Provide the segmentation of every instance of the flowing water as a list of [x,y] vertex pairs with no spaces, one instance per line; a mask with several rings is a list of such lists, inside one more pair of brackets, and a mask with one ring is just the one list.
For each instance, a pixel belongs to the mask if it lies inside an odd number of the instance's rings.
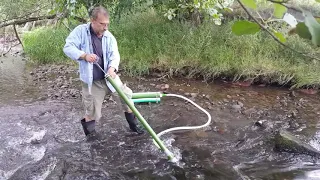
[[[155,146],[148,134],[137,136],[129,131],[124,116],[115,101],[107,100],[104,105],[103,116],[97,127],[101,135],[100,140],[86,141],[79,121],[82,114],[81,97],[60,99],[44,98],[46,89],[30,80],[32,76],[21,57],[9,55],[0,59],[0,118],[1,122],[0,141],[0,179],[33,179],[37,180],[44,179],[155,179],[191,179],[225,179],[229,180],[246,179],[280,180],[285,179],[320,179],[320,161],[316,158],[309,156],[274,151],[273,135],[278,129],[285,129],[304,139],[315,148],[320,150],[319,142],[320,134],[318,121],[320,112],[320,103],[318,94],[308,95],[297,92],[293,93],[283,88],[259,87],[241,87],[226,83],[208,83],[183,79],[137,78],[122,77],[135,92],[142,91],[159,91],[159,84],[164,83],[170,85],[168,92],[189,96],[190,92],[194,101],[208,110],[214,121],[207,127],[201,130],[173,132],[160,137],[179,160],[177,163],[168,162],[165,155]],[[157,133],[168,128],[179,126],[204,124],[207,120],[206,115],[191,105],[177,98],[163,98],[160,104],[149,104],[137,105],[138,109]],[[259,119],[267,125],[262,128],[254,125]]]

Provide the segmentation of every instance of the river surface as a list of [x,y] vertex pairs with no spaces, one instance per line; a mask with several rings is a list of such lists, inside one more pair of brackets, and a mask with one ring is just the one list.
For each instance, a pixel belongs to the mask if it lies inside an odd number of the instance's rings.
[[[8,55],[0,58],[0,118],[1,122],[0,141],[0,179],[24,180],[59,179],[73,180],[94,179],[143,179],[195,180],[214,179],[239,180],[243,179],[284,180],[320,179],[320,160],[310,156],[275,151],[273,139],[275,132],[281,129],[286,129],[320,151],[320,133],[319,129],[320,103],[318,94],[305,94],[298,91],[291,91],[285,88],[265,87],[244,87],[222,81],[211,83],[185,79],[171,79],[164,76],[152,76],[139,78],[121,77],[134,92],[157,91],[163,90],[188,97],[207,110],[212,115],[212,123],[202,130],[183,131],[166,134],[160,137],[179,160],[177,163],[168,162],[165,155],[155,146],[148,134],[138,136],[130,132],[118,104],[111,98],[106,98],[103,109],[103,117],[98,124],[97,128],[102,137],[98,140],[87,142],[79,121],[82,115],[79,80],[76,74],[77,70],[71,65],[63,65],[32,67],[27,66],[25,61],[19,56]],[[203,112],[181,99],[165,97],[157,104],[136,104],[137,108],[157,134],[170,127],[200,125],[206,123],[207,117]],[[255,126],[256,121],[264,122],[264,127]]]

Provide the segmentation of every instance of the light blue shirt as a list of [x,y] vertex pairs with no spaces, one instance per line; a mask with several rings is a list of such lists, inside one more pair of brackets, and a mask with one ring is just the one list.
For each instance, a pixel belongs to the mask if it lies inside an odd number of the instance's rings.
[[[91,89],[93,81],[93,63],[90,63],[84,60],[80,59],[80,56],[85,53],[88,54],[93,54],[93,49],[91,41],[90,27],[90,23],[86,23],[88,24],[83,24],[76,27],[69,35],[66,39],[66,42],[63,51],[68,57],[78,62],[79,66],[80,80],[87,84],[89,88],[89,92],[91,95]],[[105,72],[111,67],[115,68],[117,71],[119,66],[120,60],[120,55],[118,49],[117,42],[114,36],[108,30],[104,32],[102,39],[102,49],[104,56],[103,55],[104,66],[103,68]],[[112,92],[115,92],[115,90],[110,83],[106,81],[107,85]]]

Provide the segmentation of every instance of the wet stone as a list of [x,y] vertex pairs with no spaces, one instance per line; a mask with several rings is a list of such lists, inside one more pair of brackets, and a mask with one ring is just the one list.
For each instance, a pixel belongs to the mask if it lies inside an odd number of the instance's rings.
[[244,105],[242,102],[238,101],[237,104],[242,108]]
[[208,100],[210,100],[210,95],[205,95],[205,97],[204,98]]
[[289,94],[290,97],[296,97],[296,95],[295,91],[291,91]]
[[192,98],[196,98],[198,95],[198,93],[190,93],[190,95]]
[[300,127],[298,126],[300,126],[298,122],[292,119],[291,120],[290,119],[288,123],[289,125],[290,130],[291,129],[296,129]]
[[164,84],[161,89],[166,90],[167,88],[168,90],[170,86],[168,85],[170,84]]
[[275,139],[275,149],[280,152],[298,153],[301,154],[308,154],[308,155],[320,157],[320,152],[316,149],[308,144],[304,142],[300,139],[296,137],[292,134],[290,132],[283,130],[281,130],[276,134]]
[[241,110],[241,106],[237,104],[235,104],[231,106],[232,110],[232,111],[237,112],[239,112]]

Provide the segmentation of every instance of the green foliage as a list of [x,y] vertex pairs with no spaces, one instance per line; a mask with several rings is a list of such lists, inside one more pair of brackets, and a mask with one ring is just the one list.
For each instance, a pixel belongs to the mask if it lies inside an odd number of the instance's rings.
[[257,5],[255,1],[256,0],[241,0],[242,3],[246,6],[250,8],[255,10],[256,8],[257,10]]
[[277,31],[274,31],[273,34],[277,37],[280,42],[285,43],[286,41],[286,39],[283,35],[283,34]]
[[1,0],[0,7],[0,22],[6,20],[8,20],[16,18],[23,17],[27,14],[29,15],[33,13],[38,15],[47,13],[47,11],[51,6],[51,4],[52,0],[5,0]]
[[22,40],[25,48],[24,50],[33,61],[40,63],[47,63],[60,62],[66,60],[67,57],[64,54],[62,50],[63,47],[65,42],[65,38],[66,38],[69,32],[69,31],[64,28],[60,27],[62,28],[40,28],[24,34]]
[[310,12],[306,11],[304,11],[305,19],[305,25],[307,26],[310,33],[312,37],[311,40],[314,45],[320,46],[320,25],[317,21],[312,15]]
[[299,22],[296,27],[296,33],[302,38],[306,39],[311,40],[312,36],[309,31],[307,25],[306,27],[305,23]]
[[156,9],[160,9],[160,11],[163,11],[165,17],[167,17],[171,21],[174,17],[180,20],[188,21],[192,21],[196,23],[196,24],[200,24],[203,18],[212,20],[215,24],[220,25],[222,20],[223,16],[221,12],[226,11],[232,11],[231,6],[235,0],[221,0],[223,1],[217,0],[154,0],[153,5]]
[[[226,76],[231,77],[236,80],[240,78],[265,79],[269,82],[283,84],[292,83],[295,87],[299,87],[307,85],[319,85],[320,65],[309,61],[284,48],[263,32],[248,36],[236,36],[231,33],[231,28],[235,22],[229,22],[220,26],[204,23],[197,28],[193,28],[187,24],[181,24],[174,22],[165,20],[151,13],[147,14],[143,13],[122,19],[119,24],[111,26],[111,31],[117,39],[121,56],[121,65],[125,72],[132,75],[139,75],[148,73],[150,69],[158,69],[169,72],[173,75],[178,74],[182,74],[187,77],[194,77],[200,75],[206,78],[213,78],[219,76]],[[296,49],[300,51],[318,53],[306,42],[294,35],[286,40]]]
[[118,18],[118,19],[123,15],[136,9],[142,10],[141,6],[145,5],[146,0],[55,0],[57,5],[56,9],[54,9],[54,12],[63,12],[67,14],[67,18],[80,17],[86,19],[88,19],[88,13],[91,8],[98,5],[102,5],[107,8],[112,18]]
[[[99,4],[107,6],[113,17],[117,17],[118,21],[121,15],[125,14],[133,9],[139,9],[140,11],[145,7],[152,5],[157,11],[164,12],[164,16],[171,20],[177,17],[180,21],[183,20],[192,21],[195,25],[199,25],[206,19],[213,20],[214,24],[221,25],[223,17],[222,12],[227,11],[232,11],[231,7],[233,4],[234,0],[160,0],[155,0],[151,1],[145,0],[126,0],[124,1],[116,0],[55,0],[58,5],[58,10],[61,12],[66,12],[70,17],[79,16],[85,19],[89,19],[86,12],[91,7]],[[273,14],[275,18],[282,18],[287,9],[285,5],[286,1],[282,0],[271,2],[267,0],[259,0],[258,3],[254,0],[239,0],[246,8],[250,8],[257,11],[257,3],[273,4],[274,10]],[[243,21],[234,24],[232,30],[236,35],[253,34],[260,31],[259,25]],[[319,36],[320,26],[315,20],[312,15],[306,15],[305,21],[311,35],[311,39],[314,44],[319,46],[320,42],[320,34]],[[285,36],[282,32],[267,25],[268,21],[273,21],[269,19],[267,22],[262,21],[262,25],[269,29],[281,42],[286,42]]]
[[[320,25],[317,19],[315,19],[311,13],[302,9],[305,18],[303,22],[298,23],[296,28],[296,32],[301,38],[310,39],[311,39],[312,43],[317,46],[320,46]],[[246,21],[241,21],[241,24],[237,24],[236,22],[232,29],[232,32],[237,35],[249,34],[253,34],[258,32],[260,31],[254,30],[254,25],[252,24],[251,23],[249,27],[245,26],[245,22]],[[274,10],[274,16],[277,18],[282,18],[287,9],[285,3],[288,1],[282,0],[271,2],[267,0],[263,0],[272,4],[273,4]],[[267,26],[267,22],[263,21],[261,21],[263,27],[271,32],[273,32],[276,37],[282,42],[286,42],[286,40],[285,35],[270,26]],[[246,8],[256,9],[256,5],[254,0],[240,0],[245,7]],[[246,22],[249,26],[249,21]],[[249,15],[252,17],[251,13]],[[255,25],[258,26],[258,24]]]
[[254,34],[260,31],[260,26],[256,23],[251,22],[243,20],[244,21],[236,21],[232,27],[232,32],[237,35]]
[[277,18],[282,18],[285,13],[286,13],[287,9],[286,7],[276,3],[274,3],[274,16]]

